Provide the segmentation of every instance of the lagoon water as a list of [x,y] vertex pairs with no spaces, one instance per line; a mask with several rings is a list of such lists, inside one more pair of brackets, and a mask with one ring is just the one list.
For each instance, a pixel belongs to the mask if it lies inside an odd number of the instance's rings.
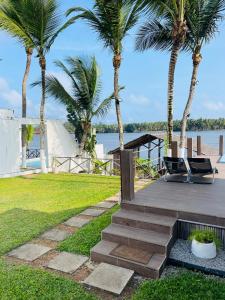
[[[215,130],[213,131],[193,131],[187,132],[187,136],[195,138],[198,134],[202,136],[202,141],[203,143],[217,148],[218,150],[219,138],[220,134],[225,136],[225,130]],[[119,146],[119,141],[118,134],[116,133],[103,133],[101,134],[97,134],[97,141],[99,144],[103,144],[105,149],[105,152],[107,152],[114,149]],[[125,133],[124,135],[125,143],[126,143],[147,133],[149,132],[140,132],[138,133]],[[30,148],[39,148],[39,136],[35,136]],[[177,131],[176,135],[180,135]],[[154,132],[151,133],[154,134]]]
[[[196,138],[198,135],[202,136],[202,142],[205,144],[218,148],[219,142],[219,138],[220,134],[225,136],[225,130],[215,130],[213,131],[193,131],[187,132],[187,136],[190,137]],[[103,144],[107,152],[119,146],[119,141],[118,134],[116,133],[106,133],[102,134],[97,134],[97,139],[98,143]],[[147,133],[149,132],[140,132],[138,133],[125,133],[124,135],[125,143],[126,143]],[[179,133],[175,131],[175,135],[179,135]],[[154,134],[154,131],[150,133]]]

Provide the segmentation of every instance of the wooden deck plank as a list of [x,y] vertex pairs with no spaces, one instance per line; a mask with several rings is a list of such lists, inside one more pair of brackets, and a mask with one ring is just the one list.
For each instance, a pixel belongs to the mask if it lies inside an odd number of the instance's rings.
[[[195,219],[202,216],[205,220],[207,216],[214,217],[209,219],[212,223],[213,218],[215,218],[214,225],[218,225],[218,218],[224,219],[224,227],[225,225],[225,179],[217,177],[214,184],[193,184],[170,182],[165,182],[161,179],[157,181],[143,190],[137,192],[134,200],[129,203],[148,207],[172,210],[172,211],[177,212],[178,216],[182,216],[188,218],[189,215],[195,215]],[[190,216],[190,220],[194,220]]]

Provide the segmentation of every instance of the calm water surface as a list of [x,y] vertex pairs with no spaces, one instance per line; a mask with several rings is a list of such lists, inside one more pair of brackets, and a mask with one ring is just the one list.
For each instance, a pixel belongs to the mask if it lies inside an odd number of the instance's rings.
[[[191,137],[195,138],[198,134],[202,136],[203,143],[213,146],[218,148],[219,138],[220,134],[225,136],[225,130],[216,130],[214,131],[200,131],[188,132],[186,136]],[[104,133],[102,134],[97,134],[97,141],[99,144],[103,144],[105,149],[105,153],[116,148],[119,146],[119,138],[117,133]],[[125,143],[126,143],[143,135],[149,132],[141,132],[139,133],[125,133],[124,135]],[[30,146],[30,148],[39,148],[39,136],[34,136],[34,139]],[[179,132],[174,134],[179,135]],[[152,134],[154,134],[153,131]]]

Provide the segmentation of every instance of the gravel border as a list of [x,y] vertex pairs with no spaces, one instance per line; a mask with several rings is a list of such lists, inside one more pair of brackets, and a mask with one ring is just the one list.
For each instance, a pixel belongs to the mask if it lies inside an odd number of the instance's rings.
[[198,258],[192,254],[191,249],[191,241],[178,239],[172,248],[171,251],[169,258],[169,263],[180,266],[185,267],[190,269],[199,270],[206,273],[211,274],[217,275],[225,277],[225,251],[221,250],[218,251],[216,258],[207,260],[208,259],[204,259]]

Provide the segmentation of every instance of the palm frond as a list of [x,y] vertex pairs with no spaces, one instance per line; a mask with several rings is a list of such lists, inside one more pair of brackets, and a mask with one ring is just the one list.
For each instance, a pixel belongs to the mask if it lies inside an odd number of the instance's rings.
[[102,117],[104,117],[108,112],[111,107],[112,103],[112,102],[114,99],[114,92],[112,95],[101,102],[101,103],[98,107],[94,112],[93,115],[97,117],[97,118]]
[[5,31],[15,38],[27,48],[33,48],[33,44],[31,36],[29,34],[26,29],[23,18],[24,14],[24,0],[19,0],[16,2],[13,0],[6,0],[0,4],[0,25],[1,29]]
[[186,13],[186,17],[188,26],[188,34],[187,38],[189,42],[189,46],[192,50],[197,47],[201,47],[205,43],[209,42],[215,35],[218,31],[219,23],[224,19],[225,1],[223,0],[193,0],[190,4],[188,9]]
[[21,29],[23,29],[24,35],[28,37],[31,42],[33,47],[37,49],[39,55],[47,52],[58,35],[63,30],[71,24],[72,20],[61,26],[62,20],[58,5],[56,0],[6,0],[3,13],[8,14],[8,17],[10,17],[9,13],[9,9],[15,13],[11,16],[11,21],[14,17],[14,26],[19,24]]
[[170,24],[164,25],[157,20],[152,20],[154,21],[147,22],[141,27],[137,35],[136,42],[136,50],[142,51],[146,50],[150,48],[154,48],[158,50],[166,50],[166,49],[170,50],[173,44],[172,32],[172,28]]
[[[100,76],[99,68],[97,63],[95,57],[87,58],[73,57],[69,57],[65,59],[66,64],[60,61],[55,62],[56,66],[66,75],[71,82],[71,90],[69,91],[64,87],[60,80],[53,76],[49,75],[46,79],[46,91],[48,95],[52,97],[57,101],[65,105],[68,111],[73,114],[82,121],[91,122],[91,119],[95,116],[97,117],[105,115],[108,110],[110,106],[110,101],[115,98],[113,94],[102,102],[100,100],[100,93],[101,89]],[[41,84],[41,81],[38,81],[33,84],[33,86]]]
[[71,105],[69,104],[76,105],[76,101],[74,101],[74,99],[69,93],[63,86],[60,82],[55,76],[49,75],[46,78],[46,93],[53,97],[59,102],[65,105]]
[[90,27],[98,34],[99,39],[103,41],[104,47],[108,47],[115,53],[120,53],[122,50],[122,42],[124,38],[128,33],[131,28],[137,23],[139,17],[142,10],[141,1],[135,1],[121,0],[113,1],[115,0],[96,0],[93,9],[86,9],[78,7],[72,8],[67,11],[67,16],[75,12],[77,19],[81,19],[85,20]]

